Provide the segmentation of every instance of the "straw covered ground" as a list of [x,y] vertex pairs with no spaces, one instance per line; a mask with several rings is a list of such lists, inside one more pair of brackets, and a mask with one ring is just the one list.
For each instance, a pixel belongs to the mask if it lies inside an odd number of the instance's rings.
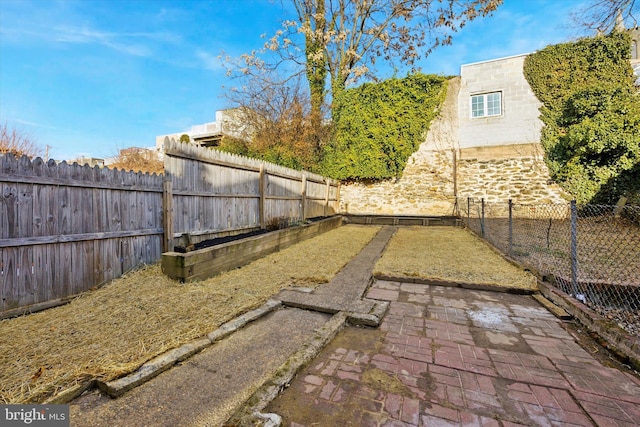
[[93,378],[111,380],[134,370],[146,361],[168,350],[213,331],[220,325],[261,304],[285,287],[293,285],[312,287],[328,281],[372,239],[379,228],[360,226],[343,226],[256,261],[244,267],[227,272],[206,281],[184,284],[173,281],[162,274],[159,265],[148,266],[130,273],[100,289],[80,296],[67,305],[29,315],[0,321],[0,403],[41,402],[67,388]]
[[448,282],[487,285],[520,289],[537,289],[536,280],[533,275],[510,263],[494,251],[479,238],[465,229],[450,227],[412,227],[399,229],[393,236],[380,260],[376,264],[374,271],[376,275],[430,279]]

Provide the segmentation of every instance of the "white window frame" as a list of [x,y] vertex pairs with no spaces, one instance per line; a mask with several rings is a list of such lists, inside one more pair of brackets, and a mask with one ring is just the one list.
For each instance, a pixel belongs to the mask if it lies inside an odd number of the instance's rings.
[[[476,94],[472,94],[470,98],[470,115],[472,119],[484,118],[491,117],[497,117],[502,115],[502,91],[495,91],[493,92],[489,92]],[[491,95],[498,95],[498,100],[499,104],[497,114],[495,111],[495,107],[491,107],[492,113],[490,114],[488,113],[491,102],[495,102],[495,100],[490,100]],[[481,105],[482,109],[479,114],[473,115],[478,110],[474,110],[474,105]],[[474,100],[479,100],[480,102],[474,103]]]

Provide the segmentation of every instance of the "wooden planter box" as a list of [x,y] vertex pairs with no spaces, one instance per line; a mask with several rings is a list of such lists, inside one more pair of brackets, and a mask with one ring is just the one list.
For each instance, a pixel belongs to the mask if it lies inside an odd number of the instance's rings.
[[161,266],[164,273],[173,279],[184,281],[200,280],[212,277],[222,272],[245,265],[270,253],[275,252],[312,237],[338,227],[342,224],[342,216],[335,216],[308,224],[274,231],[186,253],[168,252],[162,254]]

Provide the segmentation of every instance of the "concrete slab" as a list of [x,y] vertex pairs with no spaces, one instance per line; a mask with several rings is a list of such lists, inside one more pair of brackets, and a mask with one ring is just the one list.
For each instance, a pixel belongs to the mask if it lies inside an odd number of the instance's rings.
[[328,283],[322,284],[312,291],[306,288],[297,289],[292,288],[281,291],[276,298],[285,305],[319,311],[332,314],[342,311],[346,311],[362,315],[366,315],[376,312],[376,305],[374,301],[363,301],[362,298],[372,281],[372,270],[397,228],[389,226],[381,227],[381,229],[367,246]]
[[246,399],[276,372],[281,365],[310,337],[329,320],[330,316],[321,313],[294,309],[282,309],[271,313],[220,341],[202,352],[116,399],[111,399],[96,391],[76,399],[71,405],[71,426],[87,426],[124,427],[221,425]]
[[254,321],[281,306],[281,302],[274,300],[270,300],[261,306],[225,323],[204,338],[198,339],[166,352],[145,363],[138,369],[134,372],[124,377],[108,382],[100,381],[96,381],[99,388],[112,397],[116,397],[150,380],[156,376],[170,368],[178,362],[186,359],[208,347],[213,343],[227,336],[243,327],[250,322]]

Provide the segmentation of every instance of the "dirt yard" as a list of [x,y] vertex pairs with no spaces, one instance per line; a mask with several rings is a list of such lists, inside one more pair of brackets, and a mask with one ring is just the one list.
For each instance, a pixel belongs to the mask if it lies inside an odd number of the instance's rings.
[[530,290],[537,289],[536,280],[533,275],[508,262],[480,239],[465,229],[446,227],[412,227],[399,229],[390,242],[385,252],[375,267],[374,274],[387,276],[429,279],[460,284],[476,284]]
[[132,272],[100,289],[80,296],[67,305],[0,322],[0,403],[41,402],[67,388],[94,378],[110,380],[135,370],[146,361],[168,350],[213,331],[222,324],[262,304],[285,287],[293,285],[311,287],[328,281],[364,247],[378,231],[378,227],[344,226],[258,260],[244,267],[227,272],[208,280],[186,284],[176,282],[163,275],[158,264]]
[[[168,350],[213,331],[220,325],[260,305],[287,286],[312,287],[327,282],[373,238],[380,227],[346,225],[206,281],[184,284],[172,281],[161,273],[159,265],[148,266],[127,275],[98,290],[81,295],[67,305],[0,322],[0,403],[41,402],[72,386],[94,379],[111,380],[133,371],[146,361]],[[516,286],[532,286],[532,277],[505,261],[474,236],[462,229],[413,227],[398,229],[376,267],[376,271],[386,274],[471,282],[477,281]]]

